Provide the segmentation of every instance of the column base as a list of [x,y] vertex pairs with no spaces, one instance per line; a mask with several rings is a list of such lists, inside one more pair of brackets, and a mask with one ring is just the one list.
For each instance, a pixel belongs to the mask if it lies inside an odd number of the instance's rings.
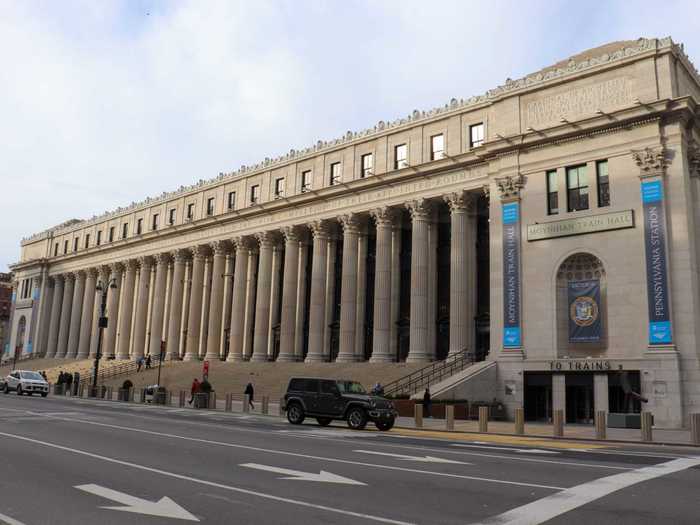
[[242,362],[244,361],[243,357],[239,354],[233,354],[229,353],[228,358],[227,356],[226,362]]
[[406,363],[428,363],[433,361],[433,357],[428,354],[410,354],[410,352],[406,360]]
[[180,354],[167,354],[165,360],[170,361],[180,361],[181,359],[179,355]]
[[391,355],[387,354],[383,355],[377,355],[379,356],[372,355],[369,360],[370,363],[388,363],[395,362],[395,360]]
[[90,356],[86,354],[84,355],[78,354],[75,358],[79,360],[85,360],[83,359],[93,358],[94,360],[94,356]]
[[276,362],[295,362],[297,361],[297,357],[295,355],[291,354],[286,355],[282,354],[281,354],[277,356]]
[[213,361],[220,360],[220,358],[219,354],[207,354],[204,356],[204,360]]
[[326,362],[326,360],[325,356],[321,355],[307,355],[304,361],[306,363],[315,363]]
[[116,359],[119,360],[129,360],[130,358],[130,357],[127,353],[126,355],[122,354],[117,354]]
[[183,359],[183,361],[188,362],[194,361],[198,361],[200,360],[199,355],[191,353],[186,353]]
[[358,361],[355,355],[353,354],[339,354],[336,358],[335,362],[342,363],[347,363],[356,362]]
[[268,358],[267,354],[254,354],[248,359],[252,362],[267,362]]

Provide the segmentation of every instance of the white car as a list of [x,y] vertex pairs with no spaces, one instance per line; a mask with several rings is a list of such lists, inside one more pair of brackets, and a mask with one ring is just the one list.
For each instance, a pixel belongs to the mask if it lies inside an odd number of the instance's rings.
[[4,380],[4,393],[7,394],[11,391],[16,391],[18,395],[26,394],[30,396],[35,393],[41,394],[42,397],[47,397],[49,390],[49,385],[42,375],[34,371],[28,371],[18,370],[10,373]]

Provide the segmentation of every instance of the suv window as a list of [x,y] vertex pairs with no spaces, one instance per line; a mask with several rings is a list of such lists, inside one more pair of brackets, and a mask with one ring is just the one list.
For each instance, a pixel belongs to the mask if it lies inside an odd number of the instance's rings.
[[14,378],[19,379],[19,373],[17,372],[13,372],[9,375]]
[[366,390],[364,388],[360,383],[352,381],[338,381],[337,385],[341,392],[345,393],[360,394],[366,394]]
[[21,376],[23,379],[34,380],[43,380],[43,378],[39,373],[31,371],[27,371],[25,372],[21,372]]
[[290,381],[289,390],[292,391],[296,391],[312,393],[318,393],[318,386],[319,381],[315,379],[311,379],[295,378]]
[[320,381],[320,390],[321,394],[335,394],[333,395],[339,394],[339,390],[337,386],[335,381],[325,380]]

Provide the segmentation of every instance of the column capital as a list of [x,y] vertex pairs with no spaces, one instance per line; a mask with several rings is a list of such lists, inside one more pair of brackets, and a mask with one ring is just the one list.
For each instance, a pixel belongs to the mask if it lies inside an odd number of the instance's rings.
[[632,151],[632,156],[640,170],[639,178],[643,179],[651,177],[659,176],[663,177],[666,173],[666,169],[672,162],[664,145],[658,148],[652,148],[648,147],[643,150]]
[[331,235],[331,228],[330,223],[326,220],[318,220],[310,222],[308,226],[314,238],[325,239],[329,239]]
[[208,248],[203,245],[199,245],[188,248],[190,252],[193,259],[201,259],[205,257],[209,254]]
[[262,232],[255,233],[255,237],[257,240],[261,248],[264,246],[271,247],[278,242],[278,236],[276,232],[272,231],[264,231]]
[[209,246],[214,256],[224,256],[228,253],[230,249],[230,245],[228,241],[224,240],[217,240],[210,243],[209,242]]
[[99,279],[105,282],[109,280],[111,272],[111,265],[102,265],[104,266],[100,266],[97,270]]
[[173,258],[175,263],[185,263],[188,259],[190,255],[190,251],[186,249],[178,249],[173,251]]
[[472,212],[474,209],[474,200],[470,194],[464,191],[447,194],[443,196],[444,201],[447,203],[452,213],[459,212]]
[[234,238],[232,242],[233,242],[234,248],[236,252],[243,251],[247,251],[253,248],[253,240],[248,236],[240,236]]
[[152,266],[153,262],[153,258],[150,256],[140,256],[142,257],[138,257],[137,261],[140,268],[146,268]]
[[396,214],[396,210],[391,207],[385,206],[371,210],[370,213],[376,224],[378,228],[381,227],[389,227],[393,226],[395,220]]
[[405,205],[409,212],[413,220],[428,220],[431,218],[432,206],[431,202],[424,198],[420,198],[407,202]]
[[135,259],[130,259],[122,263],[126,271],[135,271],[138,267],[138,261]]
[[76,281],[75,280],[76,275],[72,272],[68,272],[63,274],[62,275],[65,283],[72,282]]
[[124,264],[123,264],[119,262],[115,262],[117,263],[112,263],[108,265],[109,269],[110,269],[111,273],[116,274],[124,270]]
[[97,277],[99,270],[99,268],[93,267],[85,270],[86,277]]
[[154,256],[155,262],[158,266],[168,265],[171,260],[171,254],[168,252],[161,252],[163,253],[159,253]]
[[362,218],[356,213],[351,213],[342,215],[338,218],[340,222],[342,228],[345,233],[358,234],[360,229],[362,225]]
[[689,173],[691,177],[700,177],[700,145],[696,140],[691,140],[688,144],[688,157]]
[[524,188],[526,181],[522,174],[518,173],[519,174],[496,178],[494,179],[499,191],[501,200],[511,200],[520,198],[520,192],[522,188]]
[[84,281],[86,276],[86,271],[82,269],[72,272],[75,280],[75,281],[82,280]]
[[283,237],[284,235],[285,242],[298,242],[301,240],[302,234],[298,226],[286,226],[281,229]]

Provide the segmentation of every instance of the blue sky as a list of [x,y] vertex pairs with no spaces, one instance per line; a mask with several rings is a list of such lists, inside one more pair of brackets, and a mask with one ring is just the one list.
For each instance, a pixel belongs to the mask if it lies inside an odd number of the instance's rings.
[[375,124],[448,102],[452,98],[467,98],[585,50],[611,41],[668,35],[685,44],[688,55],[700,66],[697,1],[634,2],[454,1],[339,1],[127,1],[0,1],[0,182],[3,196],[0,215],[0,272],[19,259],[19,239],[71,218],[84,218],[252,163]]

